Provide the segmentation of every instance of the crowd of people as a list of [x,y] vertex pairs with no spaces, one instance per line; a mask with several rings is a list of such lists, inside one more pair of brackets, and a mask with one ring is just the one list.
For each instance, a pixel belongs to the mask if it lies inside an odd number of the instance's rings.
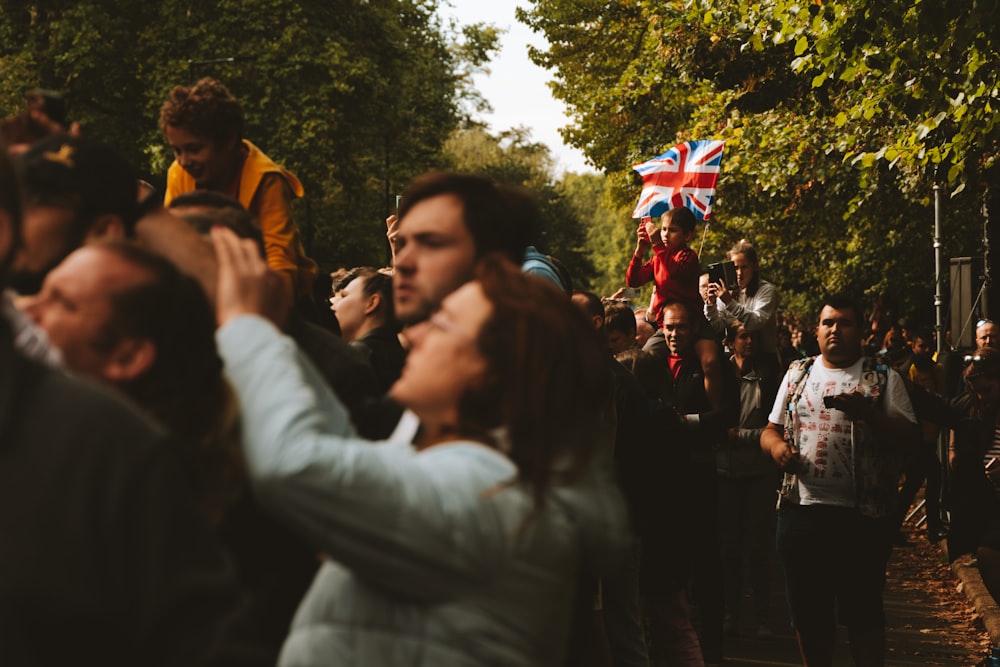
[[[110,665],[491,665],[700,666],[722,663],[727,636],[771,637],[771,565],[780,561],[804,665],[830,665],[837,622],[847,626],[857,665],[885,664],[885,620],[881,600],[888,555],[920,487],[925,486],[927,538],[948,536],[951,555],[975,552],[988,588],[1000,596],[1000,329],[987,319],[976,324],[977,345],[963,371],[965,391],[950,392],[932,333],[888,328],[873,334],[860,305],[831,293],[812,325],[790,321],[753,245],[741,240],[728,253],[732,274],[705,274],[690,243],[698,221],[686,207],[640,223],[626,285],[654,284],[649,307],[576,289],[563,264],[535,248],[538,215],[530,192],[477,176],[435,171],[412,181],[387,224],[390,267],[350,266],[323,276],[301,243],[291,201],[305,193],[299,180],[244,137],[243,107],[222,83],[204,79],[171,90],[160,111],[160,129],[175,158],[159,193],[113,150],[68,127],[51,91],[31,91],[28,111],[7,124],[12,141],[0,154],[0,499],[0,607],[3,662],[36,666],[98,661]],[[944,466],[953,472],[952,494],[941,491]]]

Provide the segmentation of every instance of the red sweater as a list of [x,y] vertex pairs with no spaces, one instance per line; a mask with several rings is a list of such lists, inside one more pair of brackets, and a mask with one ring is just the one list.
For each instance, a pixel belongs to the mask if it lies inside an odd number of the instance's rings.
[[643,262],[640,256],[633,255],[626,276],[626,282],[629,287],[639,287],[652,280],[656,281],[652,307],[657,328],[662,328],[663,306],[667,302],[678,301],[688,305],[696,317],[703,317],[702,301],[698,289],[698,279],[701,272],[697,254],[686,245],[676,249],[670,249],[665,246],[653,245],[653,255],[650,260]]

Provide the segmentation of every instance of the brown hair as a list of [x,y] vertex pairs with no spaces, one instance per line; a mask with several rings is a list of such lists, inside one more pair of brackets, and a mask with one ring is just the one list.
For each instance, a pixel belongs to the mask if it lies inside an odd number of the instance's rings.
[[685,233],[689,233],[693,231],[697,224],[697,219],[692,211],[684,206],[679,206],[669,210],[663,214],[662,219],[669,223],[673,223],[679,226]]
[[636,321],[634,312],[630,306],[619,303],[611,303],[604,306],[604,330],[607,335],[612,331],[618,331],[633,339],[636,337]]
[[105,345],[125,337],[146,338],[156,346],[156,357],[151,367],[141,376],[118,386],[160,422],[186,446],[182,453],[193,470],[201,506],[210,522],[221,518],[226,506],[240,491],[243,477],[235,396],[223,375],[223,365],[215,343],[215,319],[212,307],[201,287],[194,279],[182,273],[166,259],[136,244],[122,241],[107,241],[97,247],[133,265],[145,275],[137,283],[112,291],[109,296],[113,314],[105,330]]
[[207,138],[219,146],[235,138],[240,141],[243,137],[245,121],[243,111],[239,102],[222,83],[210,77],[204,77],[192,86],[177,85],[173,88],[161,108],[160,117],[160,126],[162,130],[169,126],[183,128],[198,136]]
[[518,468],[518,480],[531,485],[537,508],[553,483],[574,481],[588,464],[594,445],[595,424],[610,403],[612,382],[608,354],[582,312],[555,285],[522,273],[518,267],[497,255],[489,255],[478,264],[476,278],[493,307],[477,338],[477,346],[492,370],[492,380],[482,388],[467,392],[460,402],[458,430],[465,435],[475,434],[497,444],[490,433],[501,426],[506,429],[507,447],[502,448]]
[[419,202],[443,195],[453,196],[461,202],[463,221],[475,243],[475,252],[477,258],[493,252],[500,252],[516,263],[523,262],[525,250],[530,242],[532,221],[538,216],[533,208],[536,204],[522,192],[481,176],[448,172],[430,172],[413,180],[402,196],[398,212],[400,221]]

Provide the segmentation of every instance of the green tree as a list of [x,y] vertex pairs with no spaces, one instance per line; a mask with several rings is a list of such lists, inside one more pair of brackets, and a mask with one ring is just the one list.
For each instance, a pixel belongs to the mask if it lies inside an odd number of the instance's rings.
[[[594,267],[594,277],[586,288],[600,296],[608,296],[624,285],[625,275],[635,242],[635,224],[629,220],[630,207],[613,207],[611,203],[610,182],[604,175],[588,173],[584,174],[566,173],[557,185],[571,218],[581,221],[575,231],[586,230],[586,246],[589,258]],[[644,296],[635,303],[647,303],[650,289],[646,288]]]
[[529,132],[523,128],[516,128],[492,135],[480,126],[471,126],[455,132],[445,145],[445,154],[449,168],[460,171],[478,174],[503,182],[525,187],[536,195],[540,211],[539,228],[536,233],[536,245],[540,251],[556,256],[569,270],[575,284],[588,290],[594,281],[595,271],[587,245],[588,216],[580,215],[581,208],[570,206],[570,200],[552,177],[553,161],[548,148],[543,144],[531,141]]
[[[765,274],[780,287],[788,304],[811,312],[821,291],[847,288],[872,298],[883,295],[925,320],[930,314],[933,273],[931,196],[934,182],[951,182],[954,195],[947,203],[946,256],[977,254],[980,234],[979,187],[962,191],[961,183],[992,168],[994,121],[986,116],[964,126],[968,134],[957,140],[947,115],[934,124],[944,106],[965,118],[975,110],[959,110],[981,82],[969,83],[958,106],[944,100],[945,87],[954,101],[968,74],[970,49],[939,56],[940,44],[975,45],[976,62],[993,48],[988,27],[973,28],[975,21],[993,17],[996,8],[975,6],[972,20],[941,2],[911,4],[838,0],[799,3],[745,0],[614,3],[537,0],[519,18],[546,36],[550,48],[532,56],[555,73],[554,93],[570,107],[575,123],[565,136],[611,177],[615,202],[634,202],[639,190],[629,167],[682,140],[725,138],[727,150],[702,260],[719,259],[731,243],[745,237],[760,247]],[[894,57],[923,72],[914,84]],[[985,111],[991,88],[986,84],[976,101]],[[925,99],[933,80],[937,94],[934,101]],[[980,79],[989,71],[977,64]],[[893,29],[897,18],[907,30]],[[935,29],[920,32],[929,20]]]
[[489,26],[469,26],[460,33],[437,19],[437,0],[302,0],[221,0],[215,3],[175,0],[147,4],[131,0],[83,0],[71,3],[6,1],[0,14],[0,112],[12,114],[20,107],[24,88],[36,85],[65,90],[75,119],[82,121],[86,133],[110,143],[150,174],[163,176],[171,158],[157,127],[159,107],[171,87],[209,74],[221,80],[242,100],[247,116],[247,137],[301,178],[308,194],[296,213],[311,253],[325,266],[383,263],[387,257],[383,223],[394,196],[415,175],[442,164],[441,146],[462,117],[461,96],[468,93],[469,73],[482,65],[496,47],[498,32]]

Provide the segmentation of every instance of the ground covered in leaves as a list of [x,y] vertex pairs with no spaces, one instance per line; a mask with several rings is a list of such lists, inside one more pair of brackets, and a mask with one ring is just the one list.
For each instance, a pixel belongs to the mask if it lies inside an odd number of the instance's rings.
[[983,624],[953,572],[940,545],[929,543],[922,531],[907,529],[910,546],[894,548],[889,564],[885,601],[890,630],[888,634],[889,651],[887,665],[975,665],[989,650],[991,642]]

